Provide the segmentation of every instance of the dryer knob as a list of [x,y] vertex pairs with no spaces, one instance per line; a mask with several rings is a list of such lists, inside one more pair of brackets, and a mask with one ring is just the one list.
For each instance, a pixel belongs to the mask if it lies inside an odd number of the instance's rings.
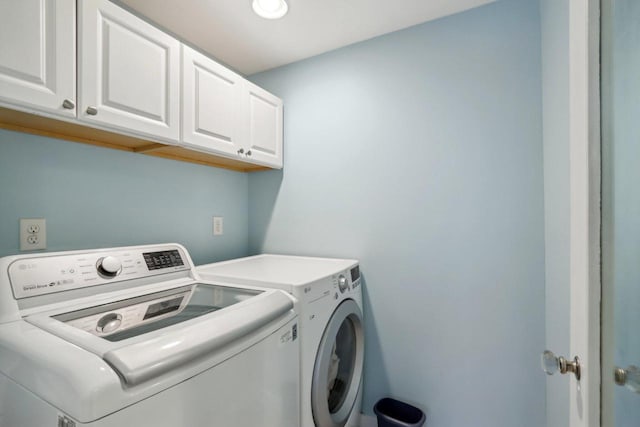
[[104,277],[111,278],[117,276],[120,272],[122,268],[122,264],[118,258],[111,256],[107,256],[99,259],[96,266],[99,274]]
[[341,293],[344,293],[347,289],[348,291],[348,283],[347,279],[344,275],[340,275],[338,279],[338,285]]

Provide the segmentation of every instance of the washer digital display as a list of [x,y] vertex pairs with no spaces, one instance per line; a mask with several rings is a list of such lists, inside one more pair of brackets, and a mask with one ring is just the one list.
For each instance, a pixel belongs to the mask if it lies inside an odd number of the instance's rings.
[[144,259],[149,270],[154,270],[172,267],[183,266],[184,264],[182,259],[178,250],[172,250],[168,251],[161,251],[157,252],[143,253]]

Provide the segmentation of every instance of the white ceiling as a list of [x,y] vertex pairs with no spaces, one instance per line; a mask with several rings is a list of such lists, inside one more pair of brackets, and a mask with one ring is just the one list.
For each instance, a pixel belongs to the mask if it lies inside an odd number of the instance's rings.
[[213,56],[243,74],[248,75],[306,58],[360,41],[489,3],[496,0],[289,0],[289,13],[281,20],[266,20],[252,13],[251,0],[179,0],[169,1],[147,0],[116,0]]

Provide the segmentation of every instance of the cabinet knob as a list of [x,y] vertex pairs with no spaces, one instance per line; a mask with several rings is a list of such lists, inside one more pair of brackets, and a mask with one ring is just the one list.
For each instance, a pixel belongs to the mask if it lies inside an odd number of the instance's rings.
[[88,115],[92,115],[94,116],[98,114],[98,112],[97,108],[91,106],[87,108],[86,112]]
[[248,155],[246,156],[251,156],[252,155],[252,151],[250,150],[248,150],[246,154]]
[[244,153],[244,149],[242,148],[241,148],[238,150],[237,151],[238,154],[242,154]]
[[62,105],[64,109],[68,109],[70,110],[75,108],[75,103],[72,101],[68,99],[65,99]]

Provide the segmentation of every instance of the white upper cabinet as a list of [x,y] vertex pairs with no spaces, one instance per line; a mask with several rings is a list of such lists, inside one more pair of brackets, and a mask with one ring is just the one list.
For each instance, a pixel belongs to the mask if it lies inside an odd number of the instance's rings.
[[275,168],[282,168],[282,135],[283,109],[281,100],[211,59],[187,46],[183,46],[183,97],[182,112],[183,116],[182,141],[183,145],[202,151],[222,155],[234,159]]
[[[13,125],[40,132],[54,132],[69,139],[111,145],[149,154],[246,171],[264,167],[283,168],[283,105],[282,100],[155,27],[108,0],[0,0],[0,106],[24,112],[16,114],[0,109],[0,125]],[[87,138],[87,128],[107,130],[93,138]],[[58,120],[45,120],[38,116],[49,116]],[[68,126],[60,126],[59,121],[67,122]]]
[[180,42],[144,21],[106,0],[81,0],[79,4],[79,90],[80,94],[78,118],[82,120],[166,141],[180,141]]
[[246,155],[250,161],[281,169],[283,165],[283,104],[282,100],[250,82],[246,82],[247,88],[245,98],[246,118],[247,122],[245,128],[248,133]]
[[244,79],[238,75],[198,52],[187,46],[183,46],[183,100],[182,111],[183,117],[182,142],[188,146],[194,146],[198,149],[222,153],[234,156],[240,155],[244,152],[242,138],[242,101]]
[[0,101],[28,110],[34,109],[64,116],[74,117],[76,96],[76,67],[75,0],[0,0]]

